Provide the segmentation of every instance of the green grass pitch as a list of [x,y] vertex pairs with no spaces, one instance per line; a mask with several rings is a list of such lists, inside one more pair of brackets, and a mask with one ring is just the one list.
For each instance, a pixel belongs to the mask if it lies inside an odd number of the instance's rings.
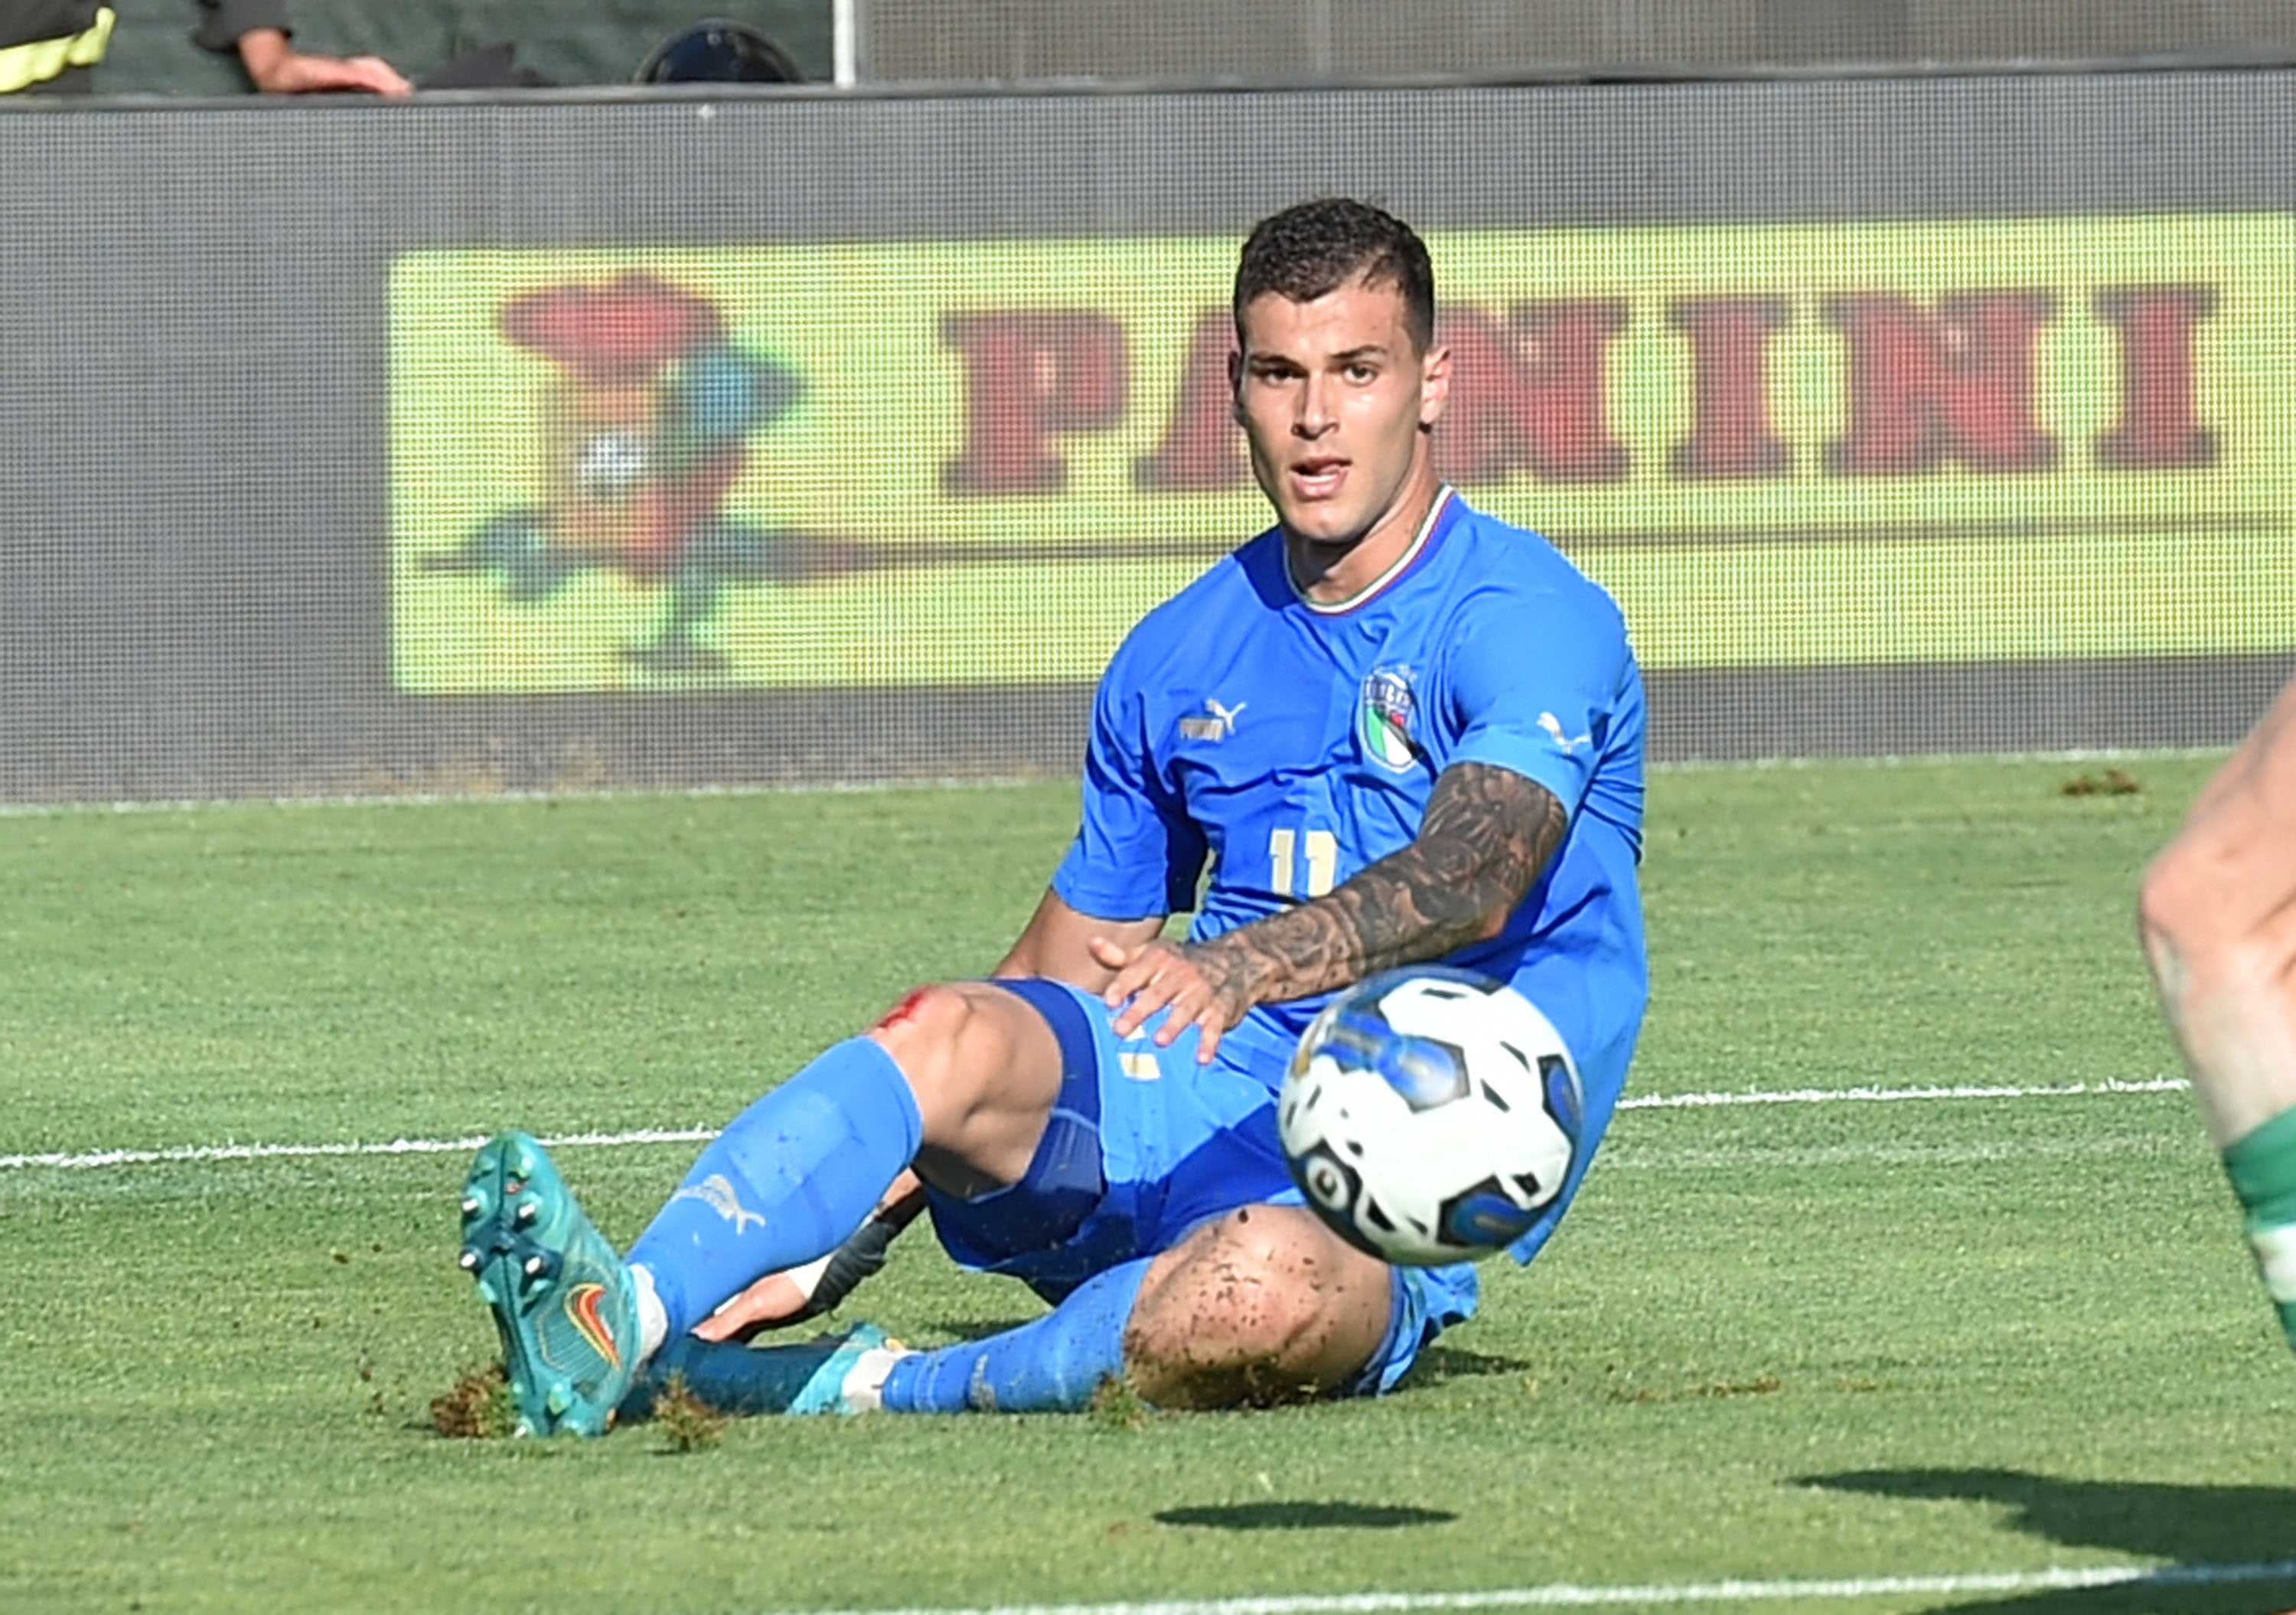
[[[1492,1267],[1484,1309],[1389,1399],[1232,1415],[752,1421],[687,1454],[646,1426],[593,1444],[448,1440],[430,1430],[428,1400],[492,1354],[491,1329],[454,1262],[460,1152],[180,1158],[85,1166],[26,1159],[209,1145],[456,1140],[515,1123],[546,1135],[711,1126],[915,981],[985,970],[1030,908],[1070,826],[1070,787],[27,814],[0,818],[6,985],[0,1009],[0,1610],[423,1610],[699,1611],[951,1609],[1257,1597],[1514,1594],[1516,1604],[1737,1610],[2269,1611],[2296,1603],[2296,1578],[2084,1588],[2046,1578],[2111,1566],[2234,1566],[2296,1558],[2296,1365],[2276,1334],[2188,1094],[2063,1090],[2174,1069],[2132,936],[2133,882],[2206,775],[2208,758],[2139,758],[2134,794],[2062,792],[2098,762],[1979,761],[1669,770],[1653,778],[1645,875],[1655,996],[1625,1111],[1562,1234],[1533,1267]],[[847,1310],[931,1344],[1035,1315],[1018,1286],[959,1275],[918,1232]],[[632,1237],[695,1148],[676,1143],[566,1147],[559,1159],[610,1236]],[[1857,1092],[1956,1085],[2042,1090],[2019,1097],[1855,1100]],[[1669,1109],[1669,1095],[1798,1090],[1831,1101]]]

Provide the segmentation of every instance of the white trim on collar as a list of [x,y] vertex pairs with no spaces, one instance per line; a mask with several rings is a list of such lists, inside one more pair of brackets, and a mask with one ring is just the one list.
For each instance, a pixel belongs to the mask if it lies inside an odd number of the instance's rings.
[[1284,577],[1296,599],[1310,611],[1324,615],[1337,615],[1357,609],[1386,588],[1422,553],[1456,492],[1448,483],[1439,484],[1438,496],[1408,547],[1378,576],[1354,594],[1341,601],[1326,603],[1311,599],[1300,586],[1289,563],[1288,548],[1283,556]]

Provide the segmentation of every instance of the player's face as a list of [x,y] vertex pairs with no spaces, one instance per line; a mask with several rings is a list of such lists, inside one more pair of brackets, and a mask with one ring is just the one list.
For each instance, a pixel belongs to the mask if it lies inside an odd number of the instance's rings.
[[[1355,281],[1307,303],[1265,292],[1244,307],[1233,377],[1237,418],[1244,429],[1256,478],[1288,533],[1330,565],[1337,553],[1363,545],[1378,553],[1406,546],[1437,491],[1427,429],[1441,413],[1449,379],[1447,349],[1419,350],[1406,328],[1405,301],[1398,288]],[[1365,562],[1384,567],[1385,555],[1366,553]]]

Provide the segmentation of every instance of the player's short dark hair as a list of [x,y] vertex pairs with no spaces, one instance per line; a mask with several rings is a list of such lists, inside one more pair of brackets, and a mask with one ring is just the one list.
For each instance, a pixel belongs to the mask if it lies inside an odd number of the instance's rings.
[[1424,243],[1411,227],[1378,207],[1343,197],[1325,197],[1298,203],[1259,222],[1242,248],[1231,307],[1241,340],[1244,309],[1257,298],[1271,291],[1296,302],[1312,301],[1353,282],[1395,287],[1403,298],[1407,333],[1423,353],[1432,344],[1434,319],[1434,286],[1431,259]]

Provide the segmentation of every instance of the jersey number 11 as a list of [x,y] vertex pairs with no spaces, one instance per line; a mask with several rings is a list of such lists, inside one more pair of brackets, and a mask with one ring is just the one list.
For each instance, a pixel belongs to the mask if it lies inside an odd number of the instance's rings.
[[1339,847],[1336,835],[1330,831],[1313,829],[1305,832],[1305,888],[1299,885],[1300,836],[1291,828],[1278,828],[1270,832],[1271,889],[1278,897],[1292,900],[1318,898],[1331,891],[1336,882]]

